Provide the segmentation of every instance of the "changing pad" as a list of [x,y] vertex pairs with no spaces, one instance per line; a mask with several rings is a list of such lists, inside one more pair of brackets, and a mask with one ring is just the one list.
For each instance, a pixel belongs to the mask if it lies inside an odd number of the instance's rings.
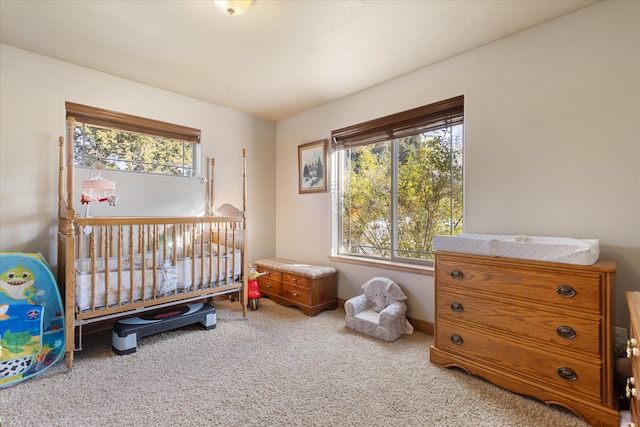
[[454,236],[434,235],[434,250],[465,253],[501,257],[505,257],[565,263],[583,265],[592,265],[599,259],[599,241],[595,239],[584,239],[515,235],[463,234]]

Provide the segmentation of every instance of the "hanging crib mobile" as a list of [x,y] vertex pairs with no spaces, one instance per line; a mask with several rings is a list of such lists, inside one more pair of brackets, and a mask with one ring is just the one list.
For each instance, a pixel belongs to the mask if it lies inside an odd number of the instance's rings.
[[92,167],[90,178],[82,182],[81,203],[86,205],[85,217],[86,215],[88,218],[89,208],[89,204],[94,201],[101,202],[108,202],[110,206],[115,206],[120,196],[115,193],[116,189],[115,182],[106,179],[101,177],[101,173],[105,167],[103,163],[99,162],[95,162]]

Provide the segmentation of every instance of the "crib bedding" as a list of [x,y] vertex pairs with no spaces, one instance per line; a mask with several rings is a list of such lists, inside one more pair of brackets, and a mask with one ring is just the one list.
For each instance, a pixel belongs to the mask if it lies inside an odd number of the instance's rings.
[[[108,262],[104,257],[90,258],[85,257],[75,260],[76,274],[88,274],[93,271],[100,272],[105,272],[105,268],[111,271],[117,271],[119,267],[118,262],[119,257],[108,257]],[[156,269],[161,269],[167,265],[167,263],[171,264],[172,254],[170,251],[166,252],[158,249],[154,257],[153,252],[148,252],[143,255],[139,254],[133,255],[133,267],[138,270],[142,269],[143,265],[142,259],[145,259],[144,265],[145,269],[154,269],[154,258]],[[237,263],[241,255],[240,249],[235,249],[224,246],[220,246],[219,251],[217,246],[213,243],[211,253],[205,250],[204,257],[208,266],[208,259],[214,259],[214,267],[217,263],[218,253],[220,253],[219,265],[230,264],[234,258]],[[121,256],[120,267],[123,271],[127,271],[131,269],[130,256]],[[181,257],[177,259],[179,268],[186,262],[191,262],[191,257]],[[196,261],[201,259],[199,251],[197,252]],[[229,265],[228,270],[232,270]]]
[[463,233],[455,236],[434,235],[434,250],[465,253],[500,257],[504,257],[535,260],[583,265],[592,265],[599,259],[599,239],[580,239],[564,237],[531,236],[519,235],[470,234]]
[[[92,274],[90,269],[83,268],[92,264],[86,260],[78,260],[76,264],[84,269],[76,269],[76,305],[80,311],[110,306],[127,304],[133,301],[143,301],[161,298],[164,296],[182,293],[192,287],[194,282],[203,288],[215,288],[233,283],[241,280],[242,271],[241,258],[241,251],[236,248],[234,256],[226,255],[218,260],[217,257],[202,257],[178,259],[177,265],[173,266],[169,261],[162,261],[163,265],[153,268],[153,264],[147,264],[144,271],[140,268],[134,268],[132,277],[132,270],[128,268],[117,271],[117,260],[112,260],[108,274],[104,271],[104,267],[97,269],[98,273]],[[104,266],[104,259],[95,259],[96,265]],[[130,288],[133,281],[133,294]],[[226,274],[218,273],[226,270]]]

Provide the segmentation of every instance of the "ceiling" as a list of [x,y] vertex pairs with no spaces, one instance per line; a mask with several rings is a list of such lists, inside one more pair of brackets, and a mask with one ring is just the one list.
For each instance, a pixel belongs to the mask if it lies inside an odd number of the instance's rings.
[[243,112],[272,121],[277,121],[384,82],[593,4],[599,0],[409,0],[257,0],[244,15],[226,16],[209,0],[142,1],[130,0],[55,0],[0,0],[0,42],[12,46]]

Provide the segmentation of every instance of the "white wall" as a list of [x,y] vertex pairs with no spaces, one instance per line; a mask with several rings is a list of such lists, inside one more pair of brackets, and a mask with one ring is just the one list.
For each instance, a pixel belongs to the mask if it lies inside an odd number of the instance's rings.
[[[275,124],[249,115],[157,89],[4,45],[0,47],[0,250],[42,252],[53,268],[57,263],[56,247],[59,166],[58,137],[65,135],[65,100],[78,103],[201,129],[202,168],[205,175],[211,158],[215,158],[215,181],[216,207],[226,202],[242,208],[242,148],[247,148],[248,176],[248,260],[273,255],[275,249],[275,191],[272,184],[275,178]],[[103,176],[116,182],[120,199],[116,208],[92,203],[90,214],[115,216],[132,215],[197,215],[203,212],[205,190],[199,179],[152,176],[131,173],[104,171]],[[88,170],[77,169],[76,182],[87,178]],[[75,197],[77,213],[84,213],[78,202],[79,189]]]
[[297,146],[302,143],[330,137],[331,130],[460,95],[465,95],[465,232],[540,235],[601,239],[601,257],[617,259],[620,263],[616,280],[616,324],[626,327],[628,314],[624,300],[624,291],[640,289],[640,2],[607,1],[332,103],[277,123],[277,256],[333,265],[340,271],[338,297],[346,299],[361,293],[360,285],[374,275],[387,275],[402,285],[408,295],[409,316],[430,322],[434,320],[433,277],[330,261],[330,193],[299,195],[297,187]]

